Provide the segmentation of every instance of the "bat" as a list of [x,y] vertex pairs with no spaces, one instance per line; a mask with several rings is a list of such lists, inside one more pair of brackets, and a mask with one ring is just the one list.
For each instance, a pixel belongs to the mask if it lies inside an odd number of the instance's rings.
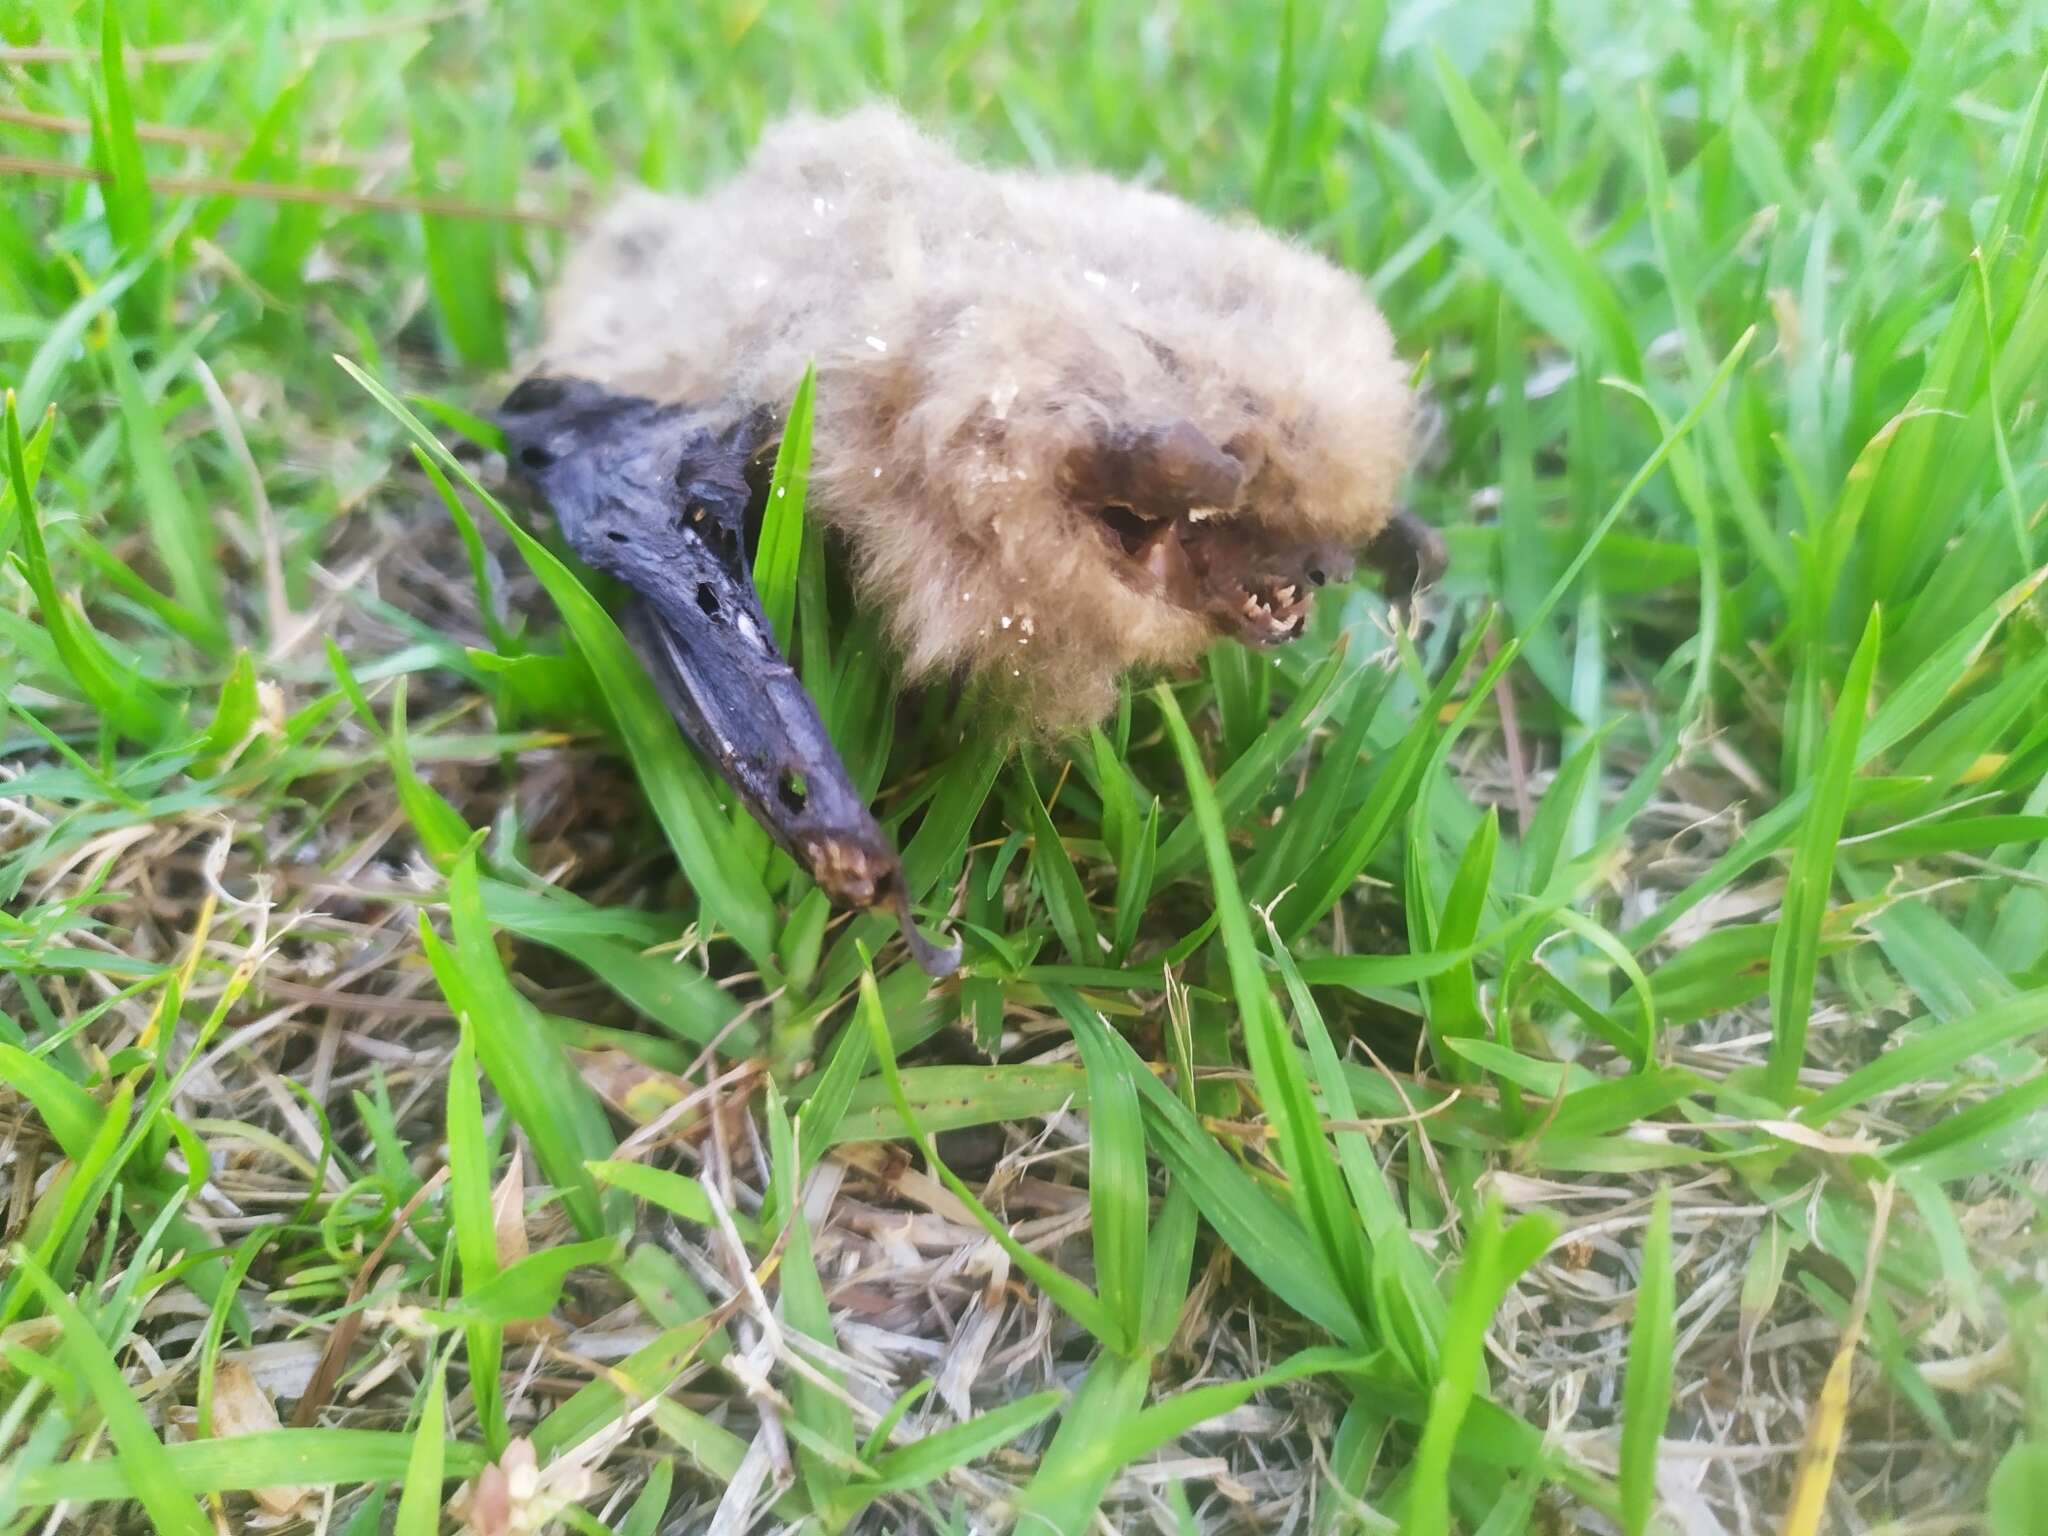
[[817,370],[807,514],[831,533],[859,598],[883,613],[908,678],[975,678],[1018,732],[1057,737],[1102,717],[1126,670],[1184,667],[1221,636],[1268,647],[1301,635],[1315,590],[1351,578],[1361,551],[1403,606],[1445,570],[1441,536],[1395,504],[1410,450],[1413,402],[1387,326],[1355,277],[1278,235],[1100,175],[1042,175],[974,167],[886,107],[834,119],[794,118],[768,132],[745,171],[695,200],[636,194],[612,208],[572,253],[551,299],[536,364],[499,410],[510,464],[548,502],[571,549],[631,592],[621,623],[687,737],[836,905],[895,908],[917,960],[936,975],[958,964],[911,924],[898,855],[853,785],[806,691],[777,647],[752,582],[750,552],[787,406],[807,365]]

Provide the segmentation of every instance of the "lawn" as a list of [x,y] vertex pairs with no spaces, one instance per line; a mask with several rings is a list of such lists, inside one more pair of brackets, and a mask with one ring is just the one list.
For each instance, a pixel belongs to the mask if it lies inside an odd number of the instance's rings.
[[[1710,5],[803,1],[334,8],[265,0],[22,0],[0,11],[0,680],[0,1531],[1052,1531],[2032,1533],[2048,1500],[2048,392],[2048,14],[2022,0]],[[1108,170],[1285,231],[1362,275],[1412,362],[1428,425],[1408,504],[1449,538],[1452,574],[1407,627],[1366,586],[1323,594],[1306,641],[1268,656],[1220,644],[1193,675],[1139,679],[1091,736],[1013,752],[951,691],[905,688],[796,499],[770,583],[827,722],[900,846],[921,916],[964,941],[962,976],[932,986],[884,919],[831,913],[684,747],[547,518],[509,480],[482,419],[514,378],[572,229],[618,188],[707,186],[780,114],[884,95],[989,161]]]

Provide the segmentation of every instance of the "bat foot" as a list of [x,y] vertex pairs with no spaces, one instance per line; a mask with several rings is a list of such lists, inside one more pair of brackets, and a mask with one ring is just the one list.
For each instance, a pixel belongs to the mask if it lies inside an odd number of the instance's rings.
[[803,863],[812,877],[836,905],[865,909],[888,907],[897,918],[904,939],[915,961],[929,976],[942,979],[959,969],[963,952],[958,941],[942,948],[924,937],[914,922],[898,859],[890,849],[854,837],[828,836],[806,840],[801,847]]
[[961,964],[964,949],[957,939],[945,947],[933,945],[919,930],[914,921],[906,893],[899,879],[895,884],[893,904],[902,934],[913,958],[922,970],[935,979],[942,979],[955,973]]

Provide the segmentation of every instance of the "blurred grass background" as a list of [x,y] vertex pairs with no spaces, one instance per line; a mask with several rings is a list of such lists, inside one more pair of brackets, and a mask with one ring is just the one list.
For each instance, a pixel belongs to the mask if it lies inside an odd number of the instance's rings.
[[[2048,1486],[2041,1207],[2048,1190],[2048,660],[2039,587],[2048,489],[2048,16],[2027,3],[1410,4],[861,3],[400,7],[24,2],[0,10],[0,375],[10,387],[0,569],[0,1529],[708,1530],[2035,1531]],[[932,989],[880,924],[830,915],[678,744],[610,623],[481,440],[574,223],[618,187],[701,188],[736,166],[766,121],[883,94],[992,161],[1103,168],[1284,229],[1361,273],[1415,364],[1431,425],[1410,503],[1450,536],[1454,570],[1420,633],[1395,633],[1375,593],[1326,596],[1309,640],[1270,660],[1223,645],[1197,677],[1144,681],[1093,738],[1011,759],[945,696],[906,695],[794,498],[769,592],[848,760],[898,834],[918,901],[966,941],[963,978]]]

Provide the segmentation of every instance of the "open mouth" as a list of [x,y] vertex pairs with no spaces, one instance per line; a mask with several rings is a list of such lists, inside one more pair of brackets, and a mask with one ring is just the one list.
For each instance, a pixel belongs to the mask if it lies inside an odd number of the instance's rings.
[[1281,644],[1297,638],[1306,622],[1309,601],[1294,582],[1281,583],[1239,584],[1240,600],[1236,625],[1240,638],[1259,644]]
[[1218,631],[1258,647],[1285,644],[1304,631],[1314,588],[1348,575],[1353,563],[1347,551],[1283,543],[1263,534],[1249,521],[1200,506],[1175,515],[1149,516],[1126,504],[1112,503],[1094,510],[1102,534],[1118,559],[1119,575],[1135,589],[1200,614]]

